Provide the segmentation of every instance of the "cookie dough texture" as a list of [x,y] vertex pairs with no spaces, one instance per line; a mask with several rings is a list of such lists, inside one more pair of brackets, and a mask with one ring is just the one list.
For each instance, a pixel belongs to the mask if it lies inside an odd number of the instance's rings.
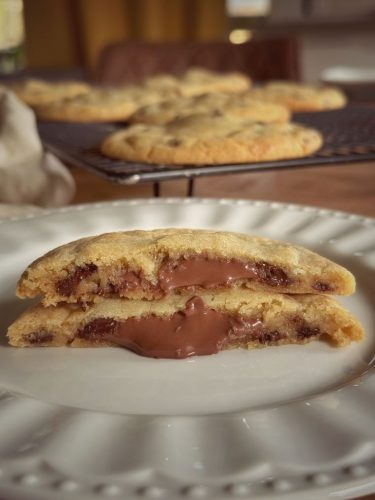
[[255,88],[250,91],[250,95],[255,99],[271,102],[283,105],[287,107],[293,112],[300,112],[321,111],[341,108],[345,106],[347,101],[345,96],[339,89],[332,87],[321,87],[291,82],[276,81],[272,81],[262,86]]
[[248,94],[230,94],[216,93],[214,94],[205,94],[198,96],[183,98],[178,98],[153,104],[140,108],[135,114],[131,116],[129,121],[132,123],[141,123],[155,125],[164,125],[176,119],[198,113],[209,114],[215,117],[223,116],[227,116],[234,119],[242,120],[247,119],[266,123],[269,122],[288,122],[290,115],[289,110],[284,106],[268,102],[258,101]]
[[258,123],[248,120],[238,121],[223,116],[215,117],[204,114],[196,114],[177,119],[167,125],[134,125],[114,133],[107,137],[102,144],[101,149],[104,155],[114,159],[152,164],[211,165],[269,161],[305,157],[317,151],[322,146],[322,135],[314,129],[291,123]]
[[[315,338],[327,339],[333,346],[344,346],[353,341],[359,341],[364,337],[363,329],[356,319],[332,298],[320,295],[299,295],[295,296],[267,293],[256,293],[246,290],[195,293],[194,296],[199,296],[209,308],[241,317],[258,319],[267,330],[281,332],[285,336],[277,344],[296,343],[305,343]],[[44,307],[40,304],[35,305],[22,314],[8,330],[10,345],[21,347],[28,346],[65,346],[80,347],[113,345],[98,338],[91,340],[76,337],[77,332],[90,322],[99,318],[105,318],[121,321],[134,317],[153,315],[167,318],[177,311],[184,310],[186,303],[192,296],[183,296],[173,295],[159,301],[130,301],[119,299],[104,299],[83,310],[72,305],[62,304],[56,306]],[[240,338],[238,346],[250,348],[262,346],[256,340],[245,344]],[[296,329],[301,328],[301,324],[306,330],[306,336],[295,337]]]
[[[206,256],[211,259],[236,260],[243,262],[262,263],[282,270],[292,280],[284,286],[273,287],[265,283],[248,279],[236,282],[236,286],[244,286],[257,291],[269,291],[289,293],[332,293],[342,295],[350,295],[355,290],[355,279],[349,271],[337,264],[307,249],[286,243],[265,238],[237,233],[206,230],[180,229],[172,229],[145,230],[109,233],[77,240],[57,248],[36,260],[25,270],[18,283],[17,294],[20,298],[33,297],[44,295],[44,304],[49,305],[64,301],[72,302],[83,301],[91,302],[98,299],[98,286],[103,286],[123,275],[124,271],[138,273],[151,284],[157,285],[159,269],[166,259],[175,260],[200,255]],[[76,293],[70,296],[64,296],[58,293],[55,284],[72,275],[77,268],[87,269],[90,264],[97,267],[96,272],[82,278]],[[147,298],[152,299],[147,290],[140,287],[126,290],[123,296],[135,299]],[[328,286],[317,286],[322,283]]]
[[44,120],[74,122],[102,122],[125,121],[140,107],[162,100],[169,99],[176,96],[174,90],[153,90],[130,86],[126,87],[109,89],[92,89],[89,93],[71,98],[65,99],[42,106],[36,107],[36,113],[39,119]]
[[86,94],[90,91],[90,86],[82,82],[66,81],[54,82],[50,82],[34,79],[29,79],[17,84],[10,85],[10,89],[25,103],[32,107],[49,104],[66,98],[70,98]]
[[251,85],[251,79],[240,73],[235,72],[229,73],[220,73],[199,68],[193,68],[180,76],[175,76],[168,74],[162,74],[147,78],[143,83],[147,88],[154,89],[174,89],[180,96],[189,97],[212,92],[239,93],[247,91]]

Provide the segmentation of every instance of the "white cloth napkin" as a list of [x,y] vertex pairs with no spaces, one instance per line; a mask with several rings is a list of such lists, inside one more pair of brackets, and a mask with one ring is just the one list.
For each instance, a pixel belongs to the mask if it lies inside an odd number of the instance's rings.
[[[60,206],[70,202],[75,192],[75,183],[69,171],[54,155],[44,152],[37,130],[35,116],[32,110],[24,104],[11,92],[4,87],[0,87],[0,203],[9,204],[36,205],[46,207]],[[2,204],[2,216],[6,214],[6,206]],[[10,214],[14,216],[14,207],[9,207]]]

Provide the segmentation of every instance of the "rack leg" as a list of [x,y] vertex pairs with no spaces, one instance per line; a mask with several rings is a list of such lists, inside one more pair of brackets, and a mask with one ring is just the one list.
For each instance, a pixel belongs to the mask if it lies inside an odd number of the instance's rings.
[[160,183],[158,182],[154,182],[153,185],[153,196],[156,197],[160,197]]
[[188,180],[187,191],[187,195],[188,197],[192,197],[194,194],[194,186],[195,186],[194,182],[194,178],[189,178]]

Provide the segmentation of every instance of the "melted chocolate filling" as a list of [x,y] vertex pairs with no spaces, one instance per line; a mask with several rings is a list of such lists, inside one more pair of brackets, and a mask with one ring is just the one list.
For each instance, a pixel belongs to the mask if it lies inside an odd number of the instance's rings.
[[[201,298],[195,297],[187,302],[184,310],[175,313],[168,317],[161,317],[154,315],[130,318],[122,321],[112,319],[100,318],[93,320],[77,332],[76,337],[95,342],[110,342],[124,347],[144,356],[156,358],[184,358],[196,355],[207,355],[216,353],[223,349],[240,346],[255,341],[263,345],[276,344],[287,337],[284,333],[275,330],[267,329],[259,318],[240,317],[211,309],[205,305]],[[320,335],[318,328],[313,329],[300,325],[296,334],[298,339]]]
[[176,288],[184,287],[197,286],[205,288],[210,288],[220,286],[231,286],[236,280],[245,279],[250,279],[261,282],[273,287],[286,286],[292,282],[281,268],[269,264],[265,262],[246,263],[233,259],[229,260],[219,259],[210,259],[206,257],[197,256],[186,259],[182,258],[174,261],[167,259],[161,266],[158,274],[159,280],[159,286],[163,291],[168,292]]
[[[125,269],[118,271],[117,277],[103,287],[98,287],[97,291],[98,295],[109,296],[116,294],[124,295],[127,291],[134,291],[138,289],[154,292],[161,296],[169,293],[176,288],[199,287],[206,289],[217,287],[230,287],[238,280],[247,279],[260,282],[271,287],[285,287],[290,285],[293,281],[282,268],[263,262],[253,262],[247,263],[232,259],[211,259],[205,256],[195,256],[187,258],[181,258],[177,260],[167,259],[162,263],[158,273],[158,283],[154,285],[145,279],[140,272],[136,272]],[[68,296],[74,293],[81,281],[96,272],[98,268],[93,264],[89,264],[77,268],[65,278],[57,282],[56,287],[57,292],[63,296]]]

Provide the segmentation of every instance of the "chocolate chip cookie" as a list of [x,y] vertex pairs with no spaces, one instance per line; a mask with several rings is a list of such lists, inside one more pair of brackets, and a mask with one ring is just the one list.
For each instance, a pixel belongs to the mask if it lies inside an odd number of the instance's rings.
[[345,106],[347,101],[345,96],[339,89],[332,87],[323,87],[291,82],[275,81],[253,89],[250,92],[253,98],[286,106],[293,112],[299,112],[320,111],[341,108]]
[[47,105],[36,107],[36,113],[39,119],[43,120],[77,122],[103,122],[126,121],[139,107],[176,96],[175,91],[145,89],[140,87],[132,87],[128,87],[108,89],[93,89],[89,92],[83,95],[57,101]]
[[17,347],[34,346],[69,346],[73,347],[122,346],[142,355],[157,358],[184,358],[195,355],[209,355],[225,349],[262,347],[295,343],[300,344],[319,339],[325,340],[338,347],[363,339],[364,332],[358,321],[332,298],[320,295],[289,295],[238,290],[194,292],[186,295],[172,295],[158,301],[115,299],[103,299],[85,309],[69,304],[45,307],[39,304],[26,311],[8,330],[10,344]]
[[86,83],[70,81],[51,82],[35,79],[28,79],[22,82],[10,85],[10,89],[25,103],[32,107],[49,104],[63,99],[85,94],[89,92],[91,87]]
[[173,89],[177,91],[180,96],[188,97],[213,92],[238,93],[247,91],[251,85],[251,79],[240,73],[235,72],[227,73],[220,73],[200,68],[192,68],[180,76],[175,76],[168,74],[162,74],[147,78],[143,83],[146,87],[153,89]]
[[224,116],[210,116],[206,114],[195,114],[185,117],[179,118],[165,125],[134,125],[116,132],[107,137],[102,144],[101,149],[103,154],[111,158],[134,162],[139,162],[152,164],[203,165],[215,165],[269,161],[305,157],[318,150],[322,144],[322,136],[317,130],[293,123],[259,123],[248,120],[237,120]]
[[244,234],[205,230],[183,229],[159,229],[148,231],[133,231],[109,233],[77,240],[57,248],[33,262],[24,272],[18,284],[17,295],[22,298],[44,295],[44,305],[54,305],[60,302],[79,303],[92,302],[101,298],[159,299],[172,294],[189,292],[197,290],[217,290],[234,288],[249,289],[262,292],[327,294],[350,295],[356,289],[353,275],[344,268],[309,250],[282,242]]
[[227,116],[234,119],[243,120],[253,120],[259,122],[288,122],[290,115],[289,110],[284,106],[272,103],[255,100],[252,96],[247,93],[238,95],[238,94],[211,93],[198,96],[182,98],[182,97],[153,104],[141,108],[128,120],[132,123],[140,123],[156,125],[163,125],[176,119],[198,113],[207,114],[213,116]]

